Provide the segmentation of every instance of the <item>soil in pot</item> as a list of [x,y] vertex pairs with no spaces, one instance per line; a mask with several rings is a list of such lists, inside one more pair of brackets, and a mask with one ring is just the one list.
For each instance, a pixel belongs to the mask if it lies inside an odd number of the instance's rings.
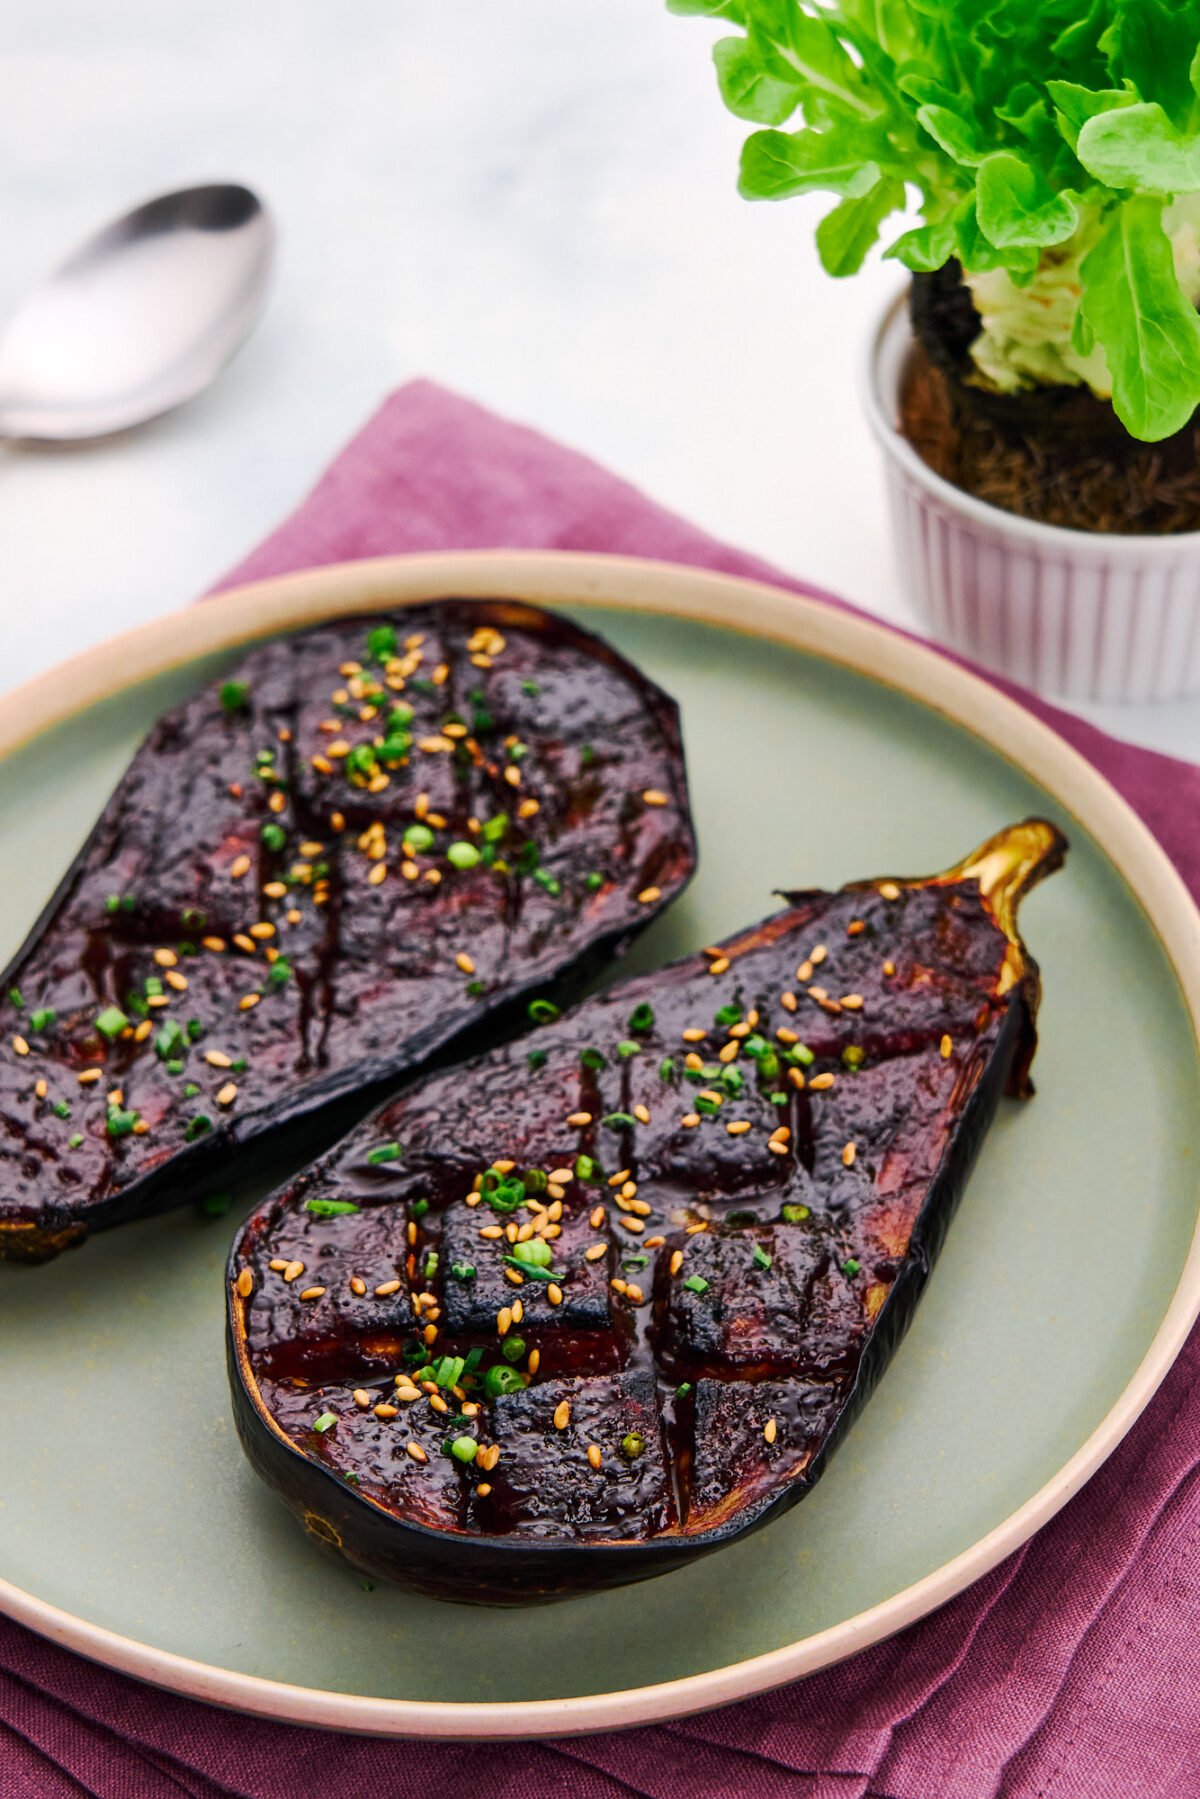
[[970,384],[970,346],[982,325],[956,262],[936,272],[913,277],[910,307],[915,341],[904,375],[900,400],[901,427],[906,438],[935,472],[976,497],[1027,519],[1103,533],[1166,534],[1200,530],[1200,415],[1173,437],[1150,445],[1129,437],[1109,405],[1083,387],[1057,386],[1003,395]]

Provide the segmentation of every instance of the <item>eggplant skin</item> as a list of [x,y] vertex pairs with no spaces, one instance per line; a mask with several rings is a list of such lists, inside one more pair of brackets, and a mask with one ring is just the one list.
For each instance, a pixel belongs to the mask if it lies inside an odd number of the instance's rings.
[[0,1258],[40,1261],[95,1231],[185,1202],[246,1153],[327,1144],[356,1115],[417,1070],[525,1024],[531,995],[564,997],[626,946],[689,882],[696,860],[677,708],[668,696],[596,635],[522,602],[448,599],[416,608],[337,621],[255,648],[232,673],[158,720],[1,984]]
[[621,982],[525,1038],[409,1088],[275,1194],[243,1226],[228,1263],[228,1362],[237,1430],[250,1461],[315,1539],[362,1571],[451,1599],[510,1605],[621,1584],[667,1571],[765,1524],[804,1497],[875,1385],[910,1320],[1001,1095],[1028,1096],[1041,980],[1016,928],[1021,895],[1061,863],[1067,843],[1054,824],[1035,819],[1007,828],[943,875],[858,882],[837,892],[788,893],[784,911],[654,974]]

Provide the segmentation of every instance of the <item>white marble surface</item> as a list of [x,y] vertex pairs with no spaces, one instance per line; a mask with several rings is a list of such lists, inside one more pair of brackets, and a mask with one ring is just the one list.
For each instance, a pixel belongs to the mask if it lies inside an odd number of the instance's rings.
[[[0,138],[6,197],[0,310],[91,226],[152,192],[198,179],[241,178],[275,208],[283,239],[276,292],[256,336],[211,392],[178,414],[118,440],[73,450],[0,449],[0,688],[7,688],[85,644],[189,600],[278,521],[388,388],[416,374],[428,374],[585,449],[712,530],[893,619],[905,617],[891,569],[881,478],[855,393],[858,347],[898,272],[878,262],[853,282],[832,283],[818,269],[810,232],[823,201],[748,206],[734,192],[741,127],[715,96],[705,21],[668,17],[660,0],[224,0],[189,9],[144,0],[0,0],[5,72]],[[1200,759],[1200,702],[1088,711],[1127,737]]]

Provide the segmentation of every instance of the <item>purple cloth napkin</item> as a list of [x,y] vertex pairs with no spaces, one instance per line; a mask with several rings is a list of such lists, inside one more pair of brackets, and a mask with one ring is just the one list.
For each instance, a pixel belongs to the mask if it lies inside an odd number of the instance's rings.
[[[160,1793],[261,1798],[485,1793],[492,1799],[615,1799],[619,1796],[792,1799],[1183,1799],[1200,1793],[1200,1331],[1124,1443],[1074,1501],[1021,1551],[942,1610],[888,1642],[806,1681],[721,1711],[639,1731],[548,1743],[468,1746],[370,1741],[258,1722],[171,1697],[102,1670],[0,1619],[0,1799],[124,1799]],[[776,580],[808,594],[813,590],[708,537],[581,456],[422,381],[396,392],[331,467],[296,513],[221,585],[334,561],[401,551],[455,548],[570,548],[639,554]],[[1099,767],[1141,814],[1200,898],[1200,769],[1120,743],[1027,694],[1017,695]]]

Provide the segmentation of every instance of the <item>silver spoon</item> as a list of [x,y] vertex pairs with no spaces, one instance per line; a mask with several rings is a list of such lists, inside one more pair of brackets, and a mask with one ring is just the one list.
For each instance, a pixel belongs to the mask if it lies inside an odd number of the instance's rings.
[[239,185],[213,184],[184,189],[148,201],[88,239],[48,279],[28,295],[0,338],[0,436],[53,440],[93,438],[130,427],[180,405],[206,386],[235,352],[256,321],[265,296],[276,234],[268,211],[251,191]]

